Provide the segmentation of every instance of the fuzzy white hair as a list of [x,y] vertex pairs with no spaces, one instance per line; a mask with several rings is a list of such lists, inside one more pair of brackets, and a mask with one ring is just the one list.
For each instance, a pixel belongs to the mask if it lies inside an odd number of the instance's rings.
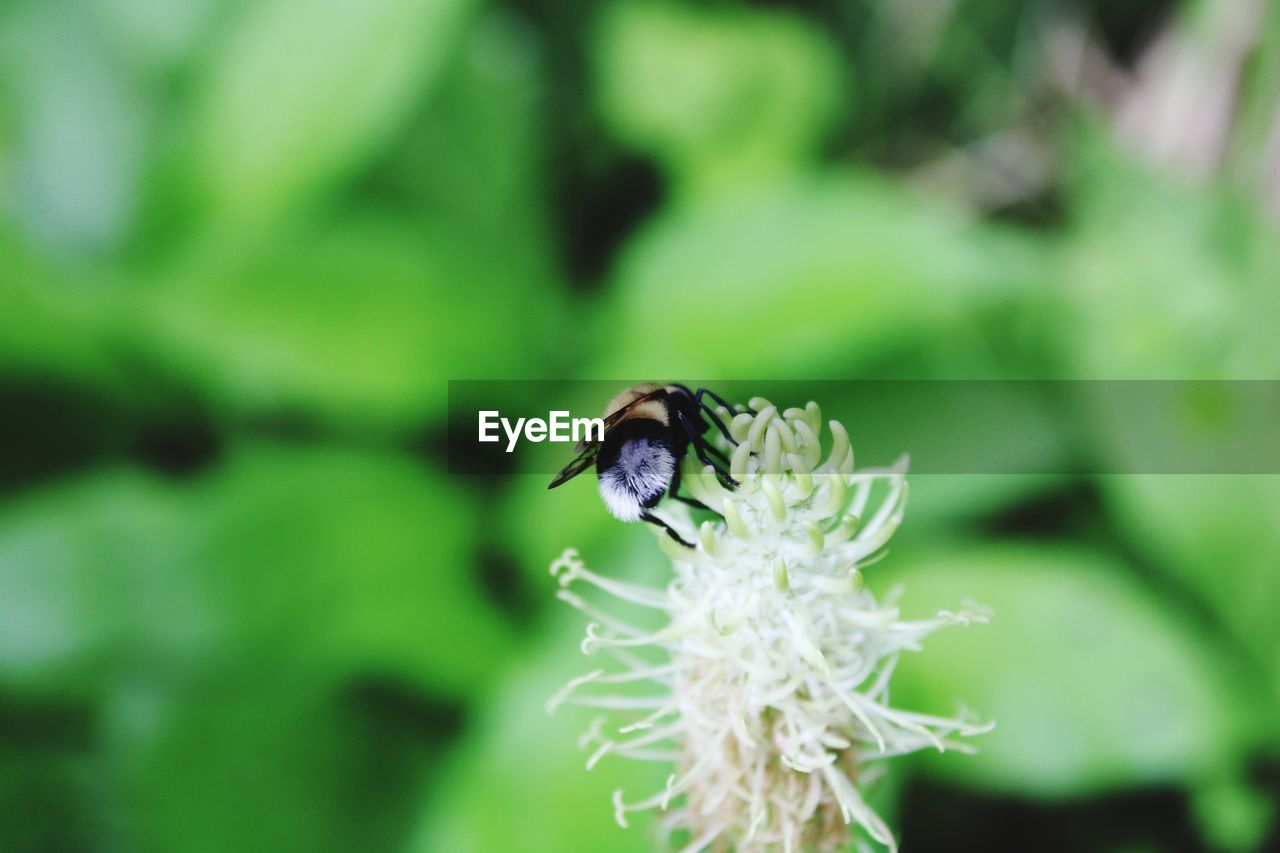
[[628,523],[639,520],[644,508],[645,499],[667,490],[675,473],[675,459],[668,447],[647,437],[641,436],[629,440],[621,445],[616,463],[602,471],[599,478],[600,493],[609,511],[618,519]]

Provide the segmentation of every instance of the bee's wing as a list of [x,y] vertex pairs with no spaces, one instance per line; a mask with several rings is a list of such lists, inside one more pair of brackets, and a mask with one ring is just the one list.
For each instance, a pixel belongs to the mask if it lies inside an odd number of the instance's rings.
[[600,442],[592,442],[586,446],[572,462],[559,472],[547,488],[553,489],[581,473],[594,463],[599,453],[600,447]]
[[[583,472],[595,462],[600,450],[600,442],[596,441],[578,443],[575,447],[578,456],[556,475],[547,489],[553,489]],[[632,401],[607,414],[603,419],[605,432],[637,404],[667,394],[665,388],[659,388]]]
[[607,414],[603,419],[603,421],[606,431],[633,408],[642,403],[660,397],[666,396],[668,393],[665,388],[657,388],[621,406],[617,409]]

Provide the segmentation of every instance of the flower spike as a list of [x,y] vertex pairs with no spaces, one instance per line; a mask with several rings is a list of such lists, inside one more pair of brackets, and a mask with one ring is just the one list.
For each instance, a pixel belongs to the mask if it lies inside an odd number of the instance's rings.
[[[589,768],[613,755],[643,761],[674,761],[666,787],[634,802],[614,792],[615,819],[625,828],[630,811],[664,810],[663,831],[687,831],[688,849],[834,849],[849,846],[856,826],[872,842],[895,852],[895,837],[863,796],[885,759],[923,749],[973,751],[957,739],[984,733],[992,728],[965,715],[951,719],[896,709],[889,704],[889,683],[900,652],[919,649],[923,638],[945,626],[985,622],[990,614],[976,605],[915,622],[902,620],[892,590],[881,603],[863,585],[863,573],[886,555],[887,544],[904,517],[907,497],[905,457],[889,468],[855,470],[850,435],[838,421],[827,422],[832,442],[825,456],[821,445],[822,413],[817,404],[781,409],[759,397],[727,425],[736,445],[715,437],[740,488],[730,493],[707,468],[687,459],[683,477],[698,499],[722,511],[722,518],[698,525],[692,550],[660,537],[661,549],[671,557],[674,576],[665,589],[647,588],[590,571],[572,548],[551,564],[561,599],[590,617],[583,653],[607,652],[622,669],[597,668],[565,685],[548,703],[603,708],[622,719],[608,734],[598,718],[581,740]],[[663,611],[667,624],[657,630],[641,629],[609,613],[600,592],[632,608]],[[579,583],[595,588],[590,602],[571,590]]]

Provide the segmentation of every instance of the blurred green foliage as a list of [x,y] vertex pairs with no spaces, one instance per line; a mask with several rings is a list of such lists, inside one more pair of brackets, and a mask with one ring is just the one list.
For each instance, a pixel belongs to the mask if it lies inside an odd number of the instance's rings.
[[[603,571],[661,582],[663,566],[649,530],[612,521],[586,477],[549,496],[541,475],[451,476],[443,453],[448,378],[1276,378],[1280,313],[1280,9],[1250,0],[1134,3],[902,2],[506,4],[441,0],[11,0],[0,9],[0,839],[1,850],[647,850],[652,827],[612,824],[610,790],[661,784],[662,768],[607,761],[588,774],[573,742],[586,718],[542,709],[562,680],[586,668],[574,640],[582,626],[554,601],[547,563],[570,544]],[[900,667],[898,701],[937,712],[962,701],[999,723],[975,755],[906,760],[880,793],[906,838],[976,844],[1016,829],[1036,849],[1257,849],[1276,844],[1280,770],[1280,478],[1273,476],[920,476],[893,556],[867,575],[884,590],[901,581],[909,614],[974,599],[995,609],[993,624],[941,635]],[[1142,453],[1107,412],[1064,397],[1033,413],[1035,444],[1006,448],[1031,470],[1136,469]],[[910,448],[924,418],[948,422],[947,399],[918,393],[878,414],[875,429]],[[821,399],[834,418],[861,402]]]

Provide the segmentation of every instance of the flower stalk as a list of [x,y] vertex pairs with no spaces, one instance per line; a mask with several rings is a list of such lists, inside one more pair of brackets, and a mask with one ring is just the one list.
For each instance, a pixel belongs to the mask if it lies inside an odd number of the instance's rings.
[[[660,547],[672,559],[673,577],[665,589],[653,589],[592,572],[571,548],[550,566],[560,585],[559,597],[591,618],[581,650],[610,662],[568,683],[548,704],[549,711],[563,703],[603,709],[622,716],[609,731],[598,717],[581,739],[589,769],[607,755],[675,764],[664,788],[638,799],[614,792],[615,819],[625,827],[630,813],[654,808],[666,812],[660,823],[668,837],[683,836],[690,852],[714,845],[738,848],[833,849],[847,846],[859,826],[871,840],[896,851],[894,835],[863,797],[888,758],[926,748],[972,750],[954,739],[989,731],[992,725],[915,713],[892,707],[888,688],[898,657],[943,626],[987,620],[976,606],[918,621],[903,620],[895,603],[898,590],[880,602],[863,586],[862,572],[881,558],[906,509],[906,459],[888,468],[855,470],[850,438],[841,423],[829,421],[830,446],[824,454],[818,405],[782,410],[756,397],[740,415],[719,410],[738,446],[719,438],[739,488],[731,492],[718,482],[712,470],[686,458],[682,476],[688,492],[723,518],[696,525],[684,505],[668,501],[661,515],[694,549],[661,535]],[[657,611],[662,627],[645,631],[574,592],[584,584],[629,606]]]

